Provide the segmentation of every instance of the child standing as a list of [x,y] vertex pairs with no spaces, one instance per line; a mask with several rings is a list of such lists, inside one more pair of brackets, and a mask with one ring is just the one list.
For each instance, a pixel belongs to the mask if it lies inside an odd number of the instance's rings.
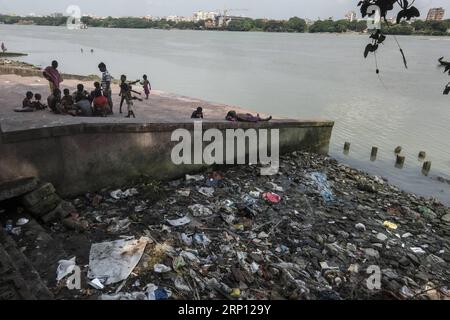
[[145,96],[146,94],[146,101],[147,99],[148,101],[151,90],[151,85],[148,79],[147,75],[143,75],[143,82],[142,80],[141,85],[143,85]]
[[120,87],[121,91],[120,91],[122,98],[126,103],[127,105],[128,113],[129,114],[125,117],[130,118],[132,115],[135,119],[135,115],[132,109],[133,105],[133,98],[131,94],[131,85],[127,83],[127,79],[125,75],[121,75],[121,82]]

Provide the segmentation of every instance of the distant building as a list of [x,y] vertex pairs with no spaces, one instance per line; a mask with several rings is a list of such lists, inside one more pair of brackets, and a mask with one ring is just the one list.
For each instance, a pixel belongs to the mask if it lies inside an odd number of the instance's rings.
[[426,21],[442,21],[444,17],[445,13],[445,8],[444,10],[441,6],[440,8],[434,8],[430,9],[427,16]]
[[64,16],[63,13],[53,13],[49,15],[51,16],[49,17],[56,18],[62,18]]
[[196,22],[210,20],[215,21],[217,18],[219,14],[216,12],[212,12],[196,11],[193,16],[193,20]]
[[345,16],[346,20],[350,22],[352,22],[356,20],[357,20],[357,15],[355,11],[349,11]]
[[192,18],[188,17],[172,15],[173,16],[167,16],[166,19],[168,21],[172,21],[177,23],[182,22],[192,22],[193,20]]

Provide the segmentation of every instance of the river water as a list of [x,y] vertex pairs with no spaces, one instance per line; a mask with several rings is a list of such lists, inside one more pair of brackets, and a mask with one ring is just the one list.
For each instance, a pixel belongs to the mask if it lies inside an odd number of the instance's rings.
[[[87,30],[73,31],[60,27],[14,26],[0,25],[0,42],[4,41],[11,51],[26,52],[30,55],[21,60],[46,67],[53,58],[59,60],[62,72],[81,74],[98,74],[98,62],[104,61],[115,78],[125,73],[132,79],[148,74],[154,88],[211,101],[237,105],[255,110],[293,118],[324,118],[336,121],[329,153],[340,161],[383,177],[404,190],[437,198],[450,205],[450,184],[439,182],[436,177],[450,178],[450,96],[442,95],[443,88],[450,78],[437,68],[437,58],[447,55],[450,60],[450,38],[416,37],[397,37],[408,59],[408,71],[404,68],[399,49],[393,38],[389,37],[377,53],[380,77],[375,74],[375,62],[373,58],[363,59],[362,52],[369,38],[364,35],[243,33],[218,32],[109,29],[92,28]],[[427,152],[428,160],[432,160],[432,171],[427,177],[421,174],[422,165],[417,156],[422,150]],[[403,169],[394,168],[395,156],[393,150],[399,145],[403,147],[406,163]],[[380,147],[377,161],[370,161],[371,146]],[[351,141],[351,151],[347,156],[342,153],[344,141]]]

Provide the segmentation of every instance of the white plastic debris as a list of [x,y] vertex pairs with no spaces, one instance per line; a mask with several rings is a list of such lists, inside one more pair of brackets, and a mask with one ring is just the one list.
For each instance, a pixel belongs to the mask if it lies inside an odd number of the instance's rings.
[[272,190],[275,191],[282,192],[284,191],[283,187],[280,186],[272,182],[267,183],[270,185],[271,185]]
[[148,298],[146,294],[141,292],[125,293],[122,292],[120,293],[109,295],[105,294],[101,295],[100,300],[148,300]]
[[104,289],[104,286],[99,279],[96,278],[91,281],[87,283],[90,285],[94,288],[100,290]]
[[57,270],[57,275],[56,280],[59,281],[66,277],[68,275],[72,273],[76,265],[76,257],[74,257],[69,260],[61,260],[57,263],[59,263]]
[[182,196],[187,197],[189,197],[191,192],[190,189],[182,189],[175,191]]
[[200,263],[200,261],[197,256],[196,256],[192,253],[187,251],[183,251],[180,253],[180,257],[181,256],[191,261],[192,262],[196,263]]
[[182,233],[181,236],[182,241],[188,246],[191,246],[193,242],[193,238],[188,236],[186,235],[188,234]]
[[214,188],[208,187],[200,187],[202,188],[198,188],[198,192],[201,194],[206,196],[207,197],[213,197],[214,195],[214,190],[215,192]]
[[205,179],[203,175],[188,175],[187,173],[186,177],[186,181],[191,181],[189,180],[197,181],[201,181]]
[[155,264],[154,267],[154,271],[157,273],[166,273],[171,271],[172,269],[169,267],[163,264]]
[[197,241],[195,242],[204,246],[208,246],[211,242],[211,240],[203,233],[198,233],[194,235],[194,240]]
[[186,216],[184,217],[179,219],[173,220],[168,219],[167,222],[172,226],[177,227],[185,225],[190,223],[192,221]]
[[200,204],[196,204],[188,207],[190,211],[194,217],[204,217],[211,216],[213,213],[210,209]]
[[257,191],[253,191],[249,192],[249,195],[252,197],[257,199],[260,198],[261,192]]
[[253,274],[257,273],[259,271],[260,267],[260,265],[255,262],[253,262],[250,266],[250,268]]
[[91,247],[89,259],[89,265],[88,278],[93,279],[97,278],[104,281],[105,286],[127,279],[140,260],[148,241],[147,237],[143,237],[138,240],[133,239],[129,240],[123,239],[110,242],[106,242],[94,244]]
[[418,247],[412,247],[410,248],[414,253],[419,254],[424,254],[426,253],[422,248]]
[[177,289],[181,291],[190,292],[191,290],[189,286],[186,283],[182,277],[178,276],[174,279],[174,284]]
[[125,190],[127,191],[123,191],[120,189],[116,190],[111,192],[110,195],[113,198],[117,200],[122,199],[124,199],[133,196],[139,193],[136,188],[132,188],[130,189]]
[[134,210],[136,213],[143,212],[146,208],[146,206],[144,205],[138,205],[140,206],[136,206],[134,209]]
[[18,219],[18,220],[16,224],[17,226],[21,226],[26,225],[29,221],[30,220],[25,218],[22,218]]

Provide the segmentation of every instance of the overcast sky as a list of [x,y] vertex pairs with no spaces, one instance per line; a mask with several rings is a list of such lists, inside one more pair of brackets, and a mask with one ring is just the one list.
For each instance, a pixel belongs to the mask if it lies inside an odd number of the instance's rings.
[[[246,11],[230,11],[230,14],[251,16],[249,17],[284,18],[295,16],[314,19],[332,17],[341,19],[348,10],[356,10],[359,0],[0,0],[0,13],[30,14],[47,14],[55,12],[64,12],[69,5],[78,5],[81,9],[83,14],[94,14],[98,16],[141,16],[148,15],[157,16],[178,15],[191,16],[194,11],[201,10],[216,11],[225,9],[246,9]],[[447,11],[446,17],[450,17],[450,0],[416,0],[416,5],[421,11],[423,18],[431,7],[444,7]]]

